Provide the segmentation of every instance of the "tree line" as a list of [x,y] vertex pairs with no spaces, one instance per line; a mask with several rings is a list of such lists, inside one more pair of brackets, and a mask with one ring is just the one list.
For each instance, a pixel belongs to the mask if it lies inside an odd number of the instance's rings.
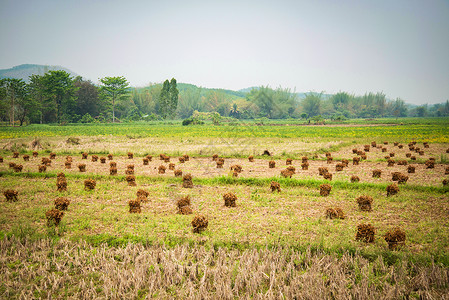
[[205,118],[209,116],[214,122],[223,117],[239,119],[253,119],[257,118],[282,119],[292,118],[318,121],[323,118],[337,119],[358,118],[449,116],[449,103],[412,107],[406,104],[402,99],[388,100],[384,93],[370,93],[360,96],[342,92],[332,95],[311,92],[300,97],[296,92],[280,87],[275,89],[265,86],[253,88],[247,93],[215,89],[205,89],[187,84],[178,84],[176,79],[166,80],[160,84],[152,84],[143,88],[131,88],[124,76],[101,78],[99,86],[78,76],[73,79],[68,72],[61,71],[49,71],[43,75],[31,75],[28,83],[20,79],[0,79],[0,121],[12,125],[58,123],[122,122],[127,121],[175,119],[187,119],[198,116]]

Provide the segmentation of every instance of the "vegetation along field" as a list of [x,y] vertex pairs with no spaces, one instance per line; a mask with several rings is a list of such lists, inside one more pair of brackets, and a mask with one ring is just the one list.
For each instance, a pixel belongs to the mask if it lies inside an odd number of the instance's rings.
[[18,128],[4,127],[0,128],[0,186],[2,193],[0,205],[0,298],[189,298],[348,299],[449,299],[449,122],[448,118],[420,119],[401,119],[334,122],[323,126],[272,120],[182,126],[179,121],[136,123],[69,125],[31,125]]

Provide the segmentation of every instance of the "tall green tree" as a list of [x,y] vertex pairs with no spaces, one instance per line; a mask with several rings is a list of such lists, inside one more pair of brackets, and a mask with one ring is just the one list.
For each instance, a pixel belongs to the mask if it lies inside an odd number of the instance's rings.
[[102,105],[101,100],[99,95],[99,91],[98,87],[94,85],[91,81],[86,81],[81,78],[75,78],[74,86],[78,88],[75,94],[76,106],[76,114],[80,116],[80,117],[88,114],[94,117],[98,116],[100,112]]
[[158,104],[158,114],[162,116],[162,118],[166,119],[167,118],[169,114],[170,104],[170,98],[169,94],[170,90],[170,83],[168,79],[164,81],[160,94]]
[[71,121],[71,115],[73,115],[75,111],[76,104],[74,96],[77,88],[74,86],[72,78],[68,72],[61,70],[57,70],[55,71],[50,71],[44,74],[42,80],[43,85],[47,100],[53,105],[56,111],[56,120],[60,123],[64,117],[65,121]]
[[16,117],[17,111],[25,104],[27,96],[27,92],[26,83],[22,79],[8,78],[0,81],[0,87],[2,90],[1,94],[3,97],[2,103],[4,101],[5,105],[4,105],[8,112],[10,125],[15,126]]
[[107,98],[111,101],[112,107],[112,114],[113,124],[115,121],[115,110],[116,102],[121,99],[126,97],[129,93],[129,84],[126,79],[126,78],[122,76],[116,77],[105,77],[100,79],[101,84],[102,82],[101,90]]
[[322,93],[316,94],[318,93],[311,93],[313,92],[306,94],[306,97],[302,100],[301,104],[304,112],[308,114],[309,117],[313,117],[321,114],[322,94]]
[[173,118],[175,114],[178,104],[178,100],[179,92],[177,88],[177,82],[175,78],[172,78],[169,85],[169,116]]

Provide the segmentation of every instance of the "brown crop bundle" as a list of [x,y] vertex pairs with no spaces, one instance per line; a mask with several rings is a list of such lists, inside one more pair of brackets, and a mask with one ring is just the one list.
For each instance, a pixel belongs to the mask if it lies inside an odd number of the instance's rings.
[[230,168],[230,170],[238,173],[241,173],[243,169],[241,165],[232,165]]
[[431,160],[427,160],[425,163],[427,169],[431,169],[434,168],[435,164],[435,162]]
[[236,207],[236,202],[237,198],[236,195],[230,192],[229,193],[225,193],[223,196],[224,201],[224,205],[227,207]]
[[388,141],[384,141],[383,143],[384,145],[388,145]]
[[117,163],[112,161],[112,162],[109,163],[110,167],[117,167]]
[[269,161],[269,168],[275,168],[275,161]]
[[183,157],[179,157],[178,161],[179,159],[179,163],[185,163],[185,158]]
[[376,147],[377,145],[378,144],[374,141],[372,141],[371,144],[372,147]]
[[193,212],[190,206],[184,206],[179,208],[177,213],[179,214],[186,215],[192,214]]
[[71,201],[64,197],[59,197],[54,200],[55,208],[62,211],[67,210],[68,207]]
[[70,162],[74,161],[73,160],[71,156],[66,156],[66,161]]
[[372,209],[371,205],[373,201],[372,197],[368,195],[365,195],[358,197],[356,200],[358,204],[360,210],[365,211],[371,211]]
[[308,157],[307,156],[303,156],[302,159],[302,163],[308,162]]
[[354,148],[353,147],[352,152],[353,154],[357,154],[358,153],[358,149]]
[[64,215],[64,212],[57,209],[52,209],[46,212],[47,224],[49,226],[55,225],[55,226],[59,225],[59,224],[61,220]]
[[107,154],[108,160],[113,160],[113,155],[112,154],[108,154],[108,156]]
[[358,176],[354,175],[352,175],[350,179],[350,180],[352,183],[357,182],[361,181],[360,180],[360,178]]
[[370,150],[370,145],[364,145],[364,150],[365,152],[369,152]]
[[330,173],[325,173],[324,175],[323,173],[323,178],[328,180],[331,181],[332,181],[332,179],[333,175]]
[[375,228],[370,224],[361,224],[357,226],[356,240],[360,240],[366,243],[370,243],[374,242],[375,230]]
[[127,175],[126,178],[126,180],[129,186],[136,186],[135,177],[134,175]]
[[392,172],[392,181],[398,181],[399,179],[399,175],[402,173],[398,172]]
[[78,164],[79,171],[82,172],[86,172],[86,164]]
[[400,173],[398,176],[398,180],[397,180],[399,184],[403,184],[407,182],[409,178],[407,175]]
[[280,184],[278,182],[272,181],[270,187],[272,192],[276,191],[281,192]]
[[416,156],[411,156],[410,159],[412,160],[416,160]]
[[327,163],[330,164],[332,163],[333,159],[332,157],[327,157]]
[[341,164],[343,164],[344,167],[348,167],[349,163],[349,160],[346,159],[342,159]]
[[387,166],[390,167],[394,166],[395,162],[394,160],[390,159],[388,159],[387,162]]
[[28,155],[23,155],[23,160],[25,161],[29,161],[30,156]]
[[182,183],[183,188],[193,188],[192,175],[190,173],[183,175],[183,185]]
[[359,165],[360,159],[359,157],[355,157],[351,160],[353,161],[353,165]]
[[327,157],[331,157],[331,153],[330,152],[326,152],[325,155]]
[[208,226],[208,221],[206,217],[202,215],[198,215],[194,217],[191,223],[193,228],[193,232],[195,233],[199,233],[205,230]]
[[24,165],[16,164],[13,169],[14,169],[15,172],[22,172],[23,166]]
[[292,165],[292,159],[288,158],[286,160],[286,165]]
[[142,161],[143,161],[143,165],[148,165],[149,164],[149,160],[147,158],[143,158]]
[[37,151],[33,151],[32,153],[33,157],[38,157],[38,152]]
[[384,238],[387,243],[388,243],[389,249],[394,250],[404,245],[405,244],[406,236],[405,231],[398,227],[397,227],[392,230],[390,230],[386,233]]
[[289,170],[287,169],[285,169],[281,171],[281,176],[283,176],[285,178],[290,178],[292,177],[294,173],[293,173]]
[[141,201],[138,197],[137,199],[131,200],[128,202],[129,206],[129,212],[132,213],[141,213]]
[[329,195],[332,188],[331,185],[327,184],[321,184],[320,187],[320,195],[323,196],[327,196]]
[[92,155],[91,158],[92,163],[93,162],[97,162],[98,160],[98,156],[96,155]]
[[302,163],[301,166],[302,170],[308,170],[309,165],[310,164],[306,161]]
[[174,170],[174,173],[175,177],[181,177],[182,175],[182,170],[178,169]]
[[133,153],[132,152],[128,152],[127,155],[128,155],[128,159],[133,159]]
[[173,163],[169,163],[169,170],[174,170],[175,168],[175,164]]
[[6,199],[6,201],[11,202],[13,202],[18,201],[17,195],[18,197],[18,191],[12,190],[13,189],[8,189],[3,192],[3,193]]
[[223,158],[218,158],[216,161],[216,167],[219,168],[223,168],[224,160]]
[[10,162],[9,164],[9,168],[14,169],[14,167],[17,165],[13,162]]
[[442,184],[444,185],[442,186],[447,186],[449,183],[449,179],[443,179]]
[[48,158],[45,157],[41,159],[42,164],[43,164],[47,166],[51,166],[51,160]]
[[161,174],[165,174],[166,168],[164,165],[160,165],[158,168],[158,173]]
[[45,165],[42,165],[38,166],[38,170],[41,174],[42,173],[46,171],[46,166]]
[[254,158],[251,154],[248,158],[249,163],[250,162],[254,162]]
[[213,156],[212,154],[212,159],[213,161],[217,161],[218,157],[217,153],[216,155],[215,153]]
[[101,157],[99,158],[101,163],[104,164],[106,163],[106,157]]
[[394,195],[398,193],[399,191],[399,189],[397,185],[395,184],[391,184],[393,185],[388,185],[386,189],[387,191],[387,196]]
[[3,163],[4,161],[3,157],[1,155],[0,157],[0,163]]
[[56,158],[56,154],[54,153],[50,153],[49,156],[50,159],[55,159]]
[[82,159],[87,159],[88,155],[89,154],[85,152],[83,153],[82,154]]
[[329,172],[327,168],[325,167],[320,167],[318,168],[319,174],[319,175],[323,176],[325,174]]
[[380,178],[381,176],[382,171],[380,169],[376,169],[372,171],[372,177],[375,178]]
[[190,201],[190,196],[188,195],[183,197],[177,201],[177,205],[178,209],[184,206],[190,206],[191,202]]
[[294,174],[295,174],[296,170],[296,168],[292,166],[290,166],[286,168],[288,170]]
[[406,153],[406,157],[409,158],[410,158],[412,154],[410,153]]
[[407,169],[407,172],[410,173],[415,173],[415,167],[411,165],[409,165]]
[[13,158],[18,158],[19,156],[19,152],[13,152]]
[[397,163],[399,165],[407,165],[408,164],[406,160],[398,160]]
[[148,159],[148,161],[152,161],[152,156],[151,155],[147,155],[144,157]]
[[128,168],[125,170],[125,174],[128,175],[134,175],[134,169]]
[[337,164],[336,165],[336,171],[343,171],[344,167],[344,164],[339,163]]
[[111,166],[110,169],[110,175],[117,175],[117,171],[118,171],[116,167]]
[[189,161],[190,160],[190,156],[186,154],[184,154],[183,157],[185,161]]
[[387,148],[382,148],[382,152],[387,152]]
[[448,175],[449,173],[449,167],[448,165],[445,169],[445,175]]
[[136,192],[137,198],[141,199],[142,202],[147,202],[148,198],[147,197],[149,196],[149,192],[146,191],[142,189],[140,189]]
[[96,183],[97,182],[93,179],[86,179],[84,182],[85,189],[87,190],[91,190],[95,189]]
[[56,183],[57,187],[57,191],[67,191],[67,183],[66,179],[61,177],[62,178],[58,178]]
[[337,207],[335,208],[327,208],[325,213],[326,217],[326,218],[333,219],[345,219],[345,217],[344,213],[341,208]]

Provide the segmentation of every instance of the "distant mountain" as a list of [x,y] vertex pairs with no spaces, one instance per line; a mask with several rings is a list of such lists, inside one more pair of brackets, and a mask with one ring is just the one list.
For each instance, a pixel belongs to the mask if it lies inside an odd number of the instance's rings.
[[59,66],[39,65],[35,64],[21,64],[23,65],[16,66],[9,69],[0,69],[0,78],[13,78],[22,79],[27,82],[29,82],[29,76],[34,75],[43,75],[47,72],[51,70],[62,70],[68,72],[72,77],[80,76],[69,69]]

